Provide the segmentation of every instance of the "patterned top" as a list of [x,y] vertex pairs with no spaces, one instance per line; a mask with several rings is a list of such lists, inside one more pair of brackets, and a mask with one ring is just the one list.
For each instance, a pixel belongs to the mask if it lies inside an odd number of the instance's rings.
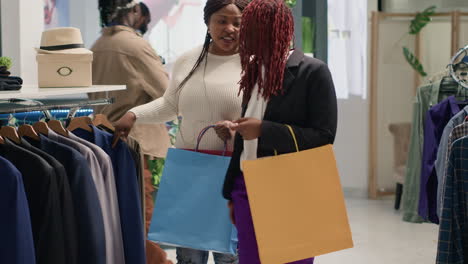
[[445,164],[443,173],[440,175],[438,175],[438,179],[439,185],[438,183],[437,200],[437,206],[438,216],[440,217],[442,214],[443,205],[444,189],[446,178],[447,170],[449,162],[449,156],[451,152],[452,148],[452,144],[457,140],[468,135],[468,122],[465,122],[455,127],[450,134],[448,141],[448,148],[445,154],[444,164]]
[[446,177],[443,208],[440,224],[437,259],[436,264],[464,264],[468,257],[463,256],[468,252],[468,160],[468,138],[467,137],[454,141],[450,155]]

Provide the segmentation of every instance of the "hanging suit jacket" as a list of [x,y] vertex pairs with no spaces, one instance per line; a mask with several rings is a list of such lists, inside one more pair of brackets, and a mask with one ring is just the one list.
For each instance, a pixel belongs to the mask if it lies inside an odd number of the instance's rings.
[[145,264],[146,261],[143,226],[143,222],[140,198],[140,192],[138,185],[135,164],[130,151],[126,143],[120,140],[115,147],[112,147],[113,135],[92,126],[93,132],[89,132],[80,128],[73,131],[75,135],[99,146],[110,156],[113,166],[116,183],[118,199],[122,228],[122,232],[124,245],[125,259],[126,263],[139,264]]
[[58,162],[55,158],[44,152],[34,147],[25,140],[21,138],[21,147],[38,155],[51,165],[55,172],[59,196],[59,201],[62,212],[63,228],[64,228],[63,232],[64,236],[67,255],[67,263],[74,264],[72,263],[77,263],[78,252],[77,235],[77,228],[75,216],[75,210],[70,189],[69,183],[65,169],[62,164]]
[[26,140],[32,145],[55,157],[65,168],[70,184],[74,205],[76,210],[79,252],[78,253],[78,263],[83,263],[106,264],[106,245],[102,213],[96,188],[93,181],[89,167],[85,159],[75,150],[65,145],[54,142],[40,134],[41,142],[35,141],[25,137]]
[[31,218],[37,264],[61,264],[66,263],[67,258],[63,231],[62,214],[59,202],[59,193],[54,170],[46,161],[36,154],[24,149],[5,139],[5,144],[0,144],[0,155],[8,160],[21,172],[28,201]]
[[22,175],[14,165],[4,158],[0,157],[1,184],[0,185],[0,212],[5,215],[0,221],[0,233],[2,238],[0,241],[0,263],[31,264],[35,264],[35,257],[33,236],[30,218],[30,214],[26,195],[23,184]]

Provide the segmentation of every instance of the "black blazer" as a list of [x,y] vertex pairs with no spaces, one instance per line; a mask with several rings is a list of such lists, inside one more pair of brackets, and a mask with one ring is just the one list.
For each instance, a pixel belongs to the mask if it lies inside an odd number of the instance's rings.
[[[318,147],[329,144],[333,144],[335,137],[337,125],[337,100],[331,74],[326,64],[319,60],[305,56],[301,51],[295,50],[288,59],[284,76],[283,93],[272,97],[268,103],[262,124],[257,153],[257,157],[273,156],[275,149],[280,154],[296,152],[294,142],[288,129],[285,124],[291,125],[296,135],[300,150],[304,150]],[[243,150],[243,138],[237,133],[235,137],[233,155],[226,176],[223,189],[223,196],[230,201],[235,178],[241,174],[240,165],[240,157]],[[247,102],[243,102],[242,116],[244,116],[247,108]],[[279,175],[271,175],[271,177],[284,177]]]
[[68,257],[65,242],[68,238],[64,238],[64,230],[62,218],[63,214],[59,202],[59,192],[57,187],[56,176],[53,167],[48,164],[43,158],[5,139],[5,144],[0,144],[0,155],[10,161],[21,173],[30,212],[36,260],[36,264],[60,264],[67,263]]

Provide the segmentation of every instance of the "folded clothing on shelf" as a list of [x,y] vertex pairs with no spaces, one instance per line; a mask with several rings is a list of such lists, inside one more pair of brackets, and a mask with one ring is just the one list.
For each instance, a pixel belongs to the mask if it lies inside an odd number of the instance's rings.
[[12,76],[8,77],[7,77],[0,76],[0,91],[20,90],[22,88],[23,80],[19,77]]

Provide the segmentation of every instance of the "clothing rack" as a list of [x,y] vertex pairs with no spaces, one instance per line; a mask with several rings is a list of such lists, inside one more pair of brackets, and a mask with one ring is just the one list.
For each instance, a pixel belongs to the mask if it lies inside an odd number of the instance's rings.
[[[371,20],[371,43],[370,47],[371,51],[370,60],[369,89],[368,94],[370,103],[369,120],[369,143],[368,196],[373,199],[395,193],[391,190],[389,191],[381,190],[379,183],[379,175],[383,175],[379,169],[382,163],[381,158],[383,152],[382,149],[385,144],[383,142],[390,136],[379,134],[383,127],[384,119],[379,113],[386,111],[378,108],[382,101],[378,98],[383,98],[381,94],[385,92],[379,82],[382,74],[378,71],[382,66],[382,57],[378,57],[384,47],[381,43],[382,34],[381,23],[387,19],[408,21],[413,18],[417,13],[395,13],[373,12]],[[454,11],[450,12],[438,13],[431,15],[431,17],[444,18],[451,22],[451,39],[450,37],[451,56],[457,52],[462,45],[461,22],[463,18],[468,16],[467,12]],[[422,44],[421,34],[417,34],[414,39],[414,54],[417,58],[421,58],[422,50]],[[415,95],[418,87],[420,86],[422,81],[420,75],[414,70],[413,96]],[[398,39],[399,35],[394,38]]]
[[[72,258],[79,263],[104,263],[108,258],[113,263],[143,263],[145,258],[145,244],[143,213],[139,201],[143,196],[143,173],[141,163],[142,154],[137,141],[131,146],[124,143],[112,146],[113,135],[98,128],[98,124],[93,122],[92,131],[86,131],[90,122],[84,122],[73,129],[66,124],[59,130],[66,128],[72,132],[63,136],[51,126],[45,126],[44,122],[33,124],[28,121],[43,121],[42,111],[46,115],[46,119],[62,121],[59,115],[67,115],[67,123],[82,109],[89,113],[92,106],[113,104],[114,99],[105,94],[100,98],[90,100],[83,95],[91,93],[125,90],[126,86],[100,86],[52,89],[35,87],[13,92],[8,91],[0,92],[0,113],[8,118],[8,125],[2,126],[2,136],[5,129],[4,143],[0,145],[0,172],[7,180],[0,192],[5,198],[11,195],[16,199],[4,199],[3,207],[11,211],[14,217],[8,220],[18,224],[13,226],[14,232],[2,232],[14,239],[20,238],[21,246],[13,247],[0,257],[0,263],[15,263],[16,259],[29,263],[64,263]],[[52,246],[61,250],[36,254],[40,249]],[[44,213],[51,216],[45,222],[42,218]],[[7,224],[4,230],[12,228]],[[50,110],[58,110],[56,115]],[[20,126],[22,122],[30,126]],[[54,231],[60,229],[60,234]],[[131,256],[129,261],[125,256]]]
[[[0,114],[18,113],[22,112],[43,111],[47,119],[53,119],[49,111],[50,110],[71,109],[67,117],[72,119],[78,110],[84,107],[93,106],[106,105],[114,103],[114,98],[104,98],[106,99],[90,100],[82,100],[70,102],[60,103],[44,104],[43,102],[35,100],[13,99],[9,99],[5,101],[7,106],[4,110],[2,106],[3,104],[0,99]],[[16,103],[22,103],[25,102],[31,102],[37,105],[29,105],[27,106],[19,105]],[[17,105],[10,105],[15,104]]]
[[[108,92],[113,91],[118,91],[127,89],[125,85],[96,85],[89,87],[48,88],[41,88],[36,85],[23,85],[23,89],[16,91],[6,91],[0,92],[0,114],[10,114],[37,111],[42,111],[47,119],[53,119],[50,110],[63,110],[70,109],[67,118],[69,120],[74,117],[76,113],[79,109],[91,106],[107,105],[114,103],[114,99],[107,96]],[[81,98],[77,99],[49,99],[52,97],[59,96],[71,96],[83,94],[95,93],[97,92],[105,92],[106,94],[105,98],[101,99],[91,100]]]

